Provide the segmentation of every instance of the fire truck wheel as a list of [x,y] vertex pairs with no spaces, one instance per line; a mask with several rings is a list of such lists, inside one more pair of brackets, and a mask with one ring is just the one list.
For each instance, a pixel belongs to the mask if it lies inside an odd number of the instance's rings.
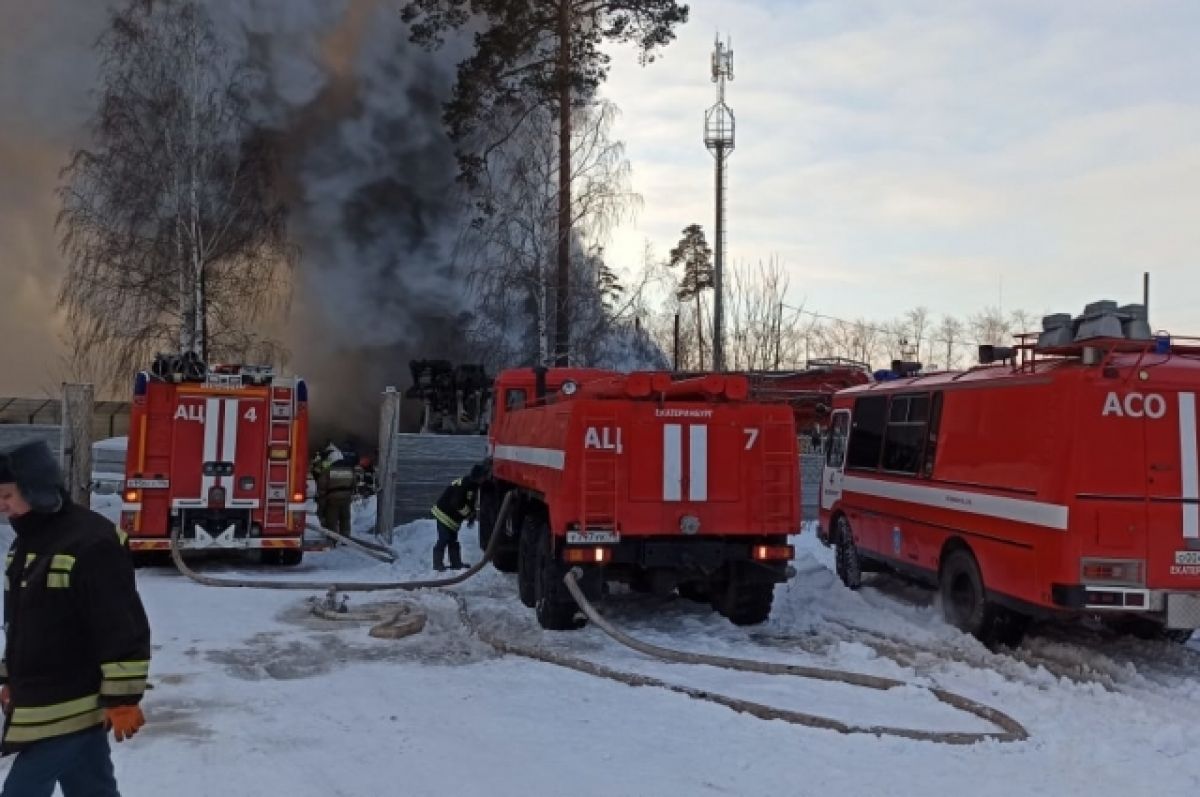
[[520,600],[526,607],[535,608],[536,604],[537,574],[538,562],[537,547],[539,540],[543,540],[546,532],[544,515],[540,513],[529,513],[525,518],[518,543],[518,566],[517,571],[518,589]]
[[751,580],[736,574],[726,582],[723,592],[714,595],[715,608],[734,624],[739,626],[756,625],[767,620],[772,608],[774,588],[774,583]]
[[[491,538],[499,508],[500,494],[494,486],[486,485],[481,489],[480,498],[478,524],[479,545],[481,550],[486,550]],[[514,573],[518,570],[518,548],[504,539],[500,539],[493,553],[492,564],[499,572]]]
[[835,542],[835,559],[837,575],[850,590],[857,590],[861,587],[862,573],[862,563],[852,532],[849,522],[845,516],[839,516],[836,521]]
[[536,552],[535,611],[539,624],[547,630],[573,630],[584,627],[586,620],[578,619],[579,609],[563,582],[566,571],[563,565],[557,562],[551,554],[548,536],[548,526],[542,525],[543,532],[531,542]]
[[1029,624],[1028,616],[1005,609],[987,600],[983,580],[974,556],[967,548],[957,548],[946,557],[940,576],[940,593],[944,618],[947,622],[963,631],[971,634],[988,646],[1000,644],[1012,647],[1019,645]]
[[261,550],[261,564],[276,566],[294,566],[301,563],[303,556],[303,549],[274,549],[270,550]]

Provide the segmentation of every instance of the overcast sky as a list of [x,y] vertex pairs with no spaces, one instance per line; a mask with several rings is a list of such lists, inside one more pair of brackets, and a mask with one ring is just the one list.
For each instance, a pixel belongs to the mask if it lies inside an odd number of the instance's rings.
[[732,37],[735,77],[726,96],[737,118],[737,147],[729,161],[728,231],[730,259],[751,262],[777,255],[789,270],[793,302],[824,313],[882,320],[920,303],[935,312],[965,315],[1002,300],[1004,308],[1077,312],[1091,299],[1140,300],[1142,270],[1152,272],[1151,325],[1200,335],[1200,83],[1200,3],[1193,0],[821,0],[693,0],[690,22],[659,61],[641,69],[629,53],[618,54],[606,92],[624,111],[614,134],[627,142],[635,187],[646,201],[637,223],[620,228],[610,248],[625,263],[639,263],[645,239],[664,256],[688,223],[701,222],[712,239],[714,162],[702,143],[703,111],[716,100],[708,64],[716,30]]

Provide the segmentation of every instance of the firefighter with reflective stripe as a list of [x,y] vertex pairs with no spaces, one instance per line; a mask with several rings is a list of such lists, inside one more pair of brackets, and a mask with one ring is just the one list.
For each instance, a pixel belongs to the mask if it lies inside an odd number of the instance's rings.
[[461,548],[458,538],[458,532],[463,522],[470,522],[474,520],[476,511],[476,497],[480,483],[485,475],[484,467],[476,464],[467,476],[454,480],[443,492],[431,510],[433,516],[437,523],[438,538],[433,549],[433,568],[439,571],[445,570],[444,555],[448,550],[451,569],[463,569],[469,566],[461,560]]
[[1,797],[50,795],[59,783],[64,794],[118,795],[106,732],[110,728],[119,743],[132,736],[145,723],[139,704],[147,683],[150,653],[150,632],[123,534],[103,517],[72,502],[65,491],[58,463],[44,442],[23,445],[0,455],[0,512],[6,513],[16,536],[6,558],[4,604],[6,646],[0,670],[0,701],[6,716],[1,747],[4,754],[17,753],[4,785]]
[[316,468],[315,478],[318,490],[318,502],[321,523],[325,528],[347,537],[351,535],[351,508],[356,482],[356,477],[353,459],[348,458],[331,442],[325,450],[325,456]]

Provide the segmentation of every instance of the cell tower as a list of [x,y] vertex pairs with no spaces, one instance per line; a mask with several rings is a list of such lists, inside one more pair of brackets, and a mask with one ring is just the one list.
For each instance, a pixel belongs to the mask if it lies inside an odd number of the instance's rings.
[[723,271],[725,248],[725,177],[726,159],[734,148],[734,114],[725,102],[725,81],[733,81],[733,55],[730,41],[722,45],[718,35],[712,57],[711,69],[713,82],[717,84],[717,102],[706,111],[704,141],[707,149],[714,154],[716,173],[714,267],[713,369],[719,372],[724,370],[723,321]]

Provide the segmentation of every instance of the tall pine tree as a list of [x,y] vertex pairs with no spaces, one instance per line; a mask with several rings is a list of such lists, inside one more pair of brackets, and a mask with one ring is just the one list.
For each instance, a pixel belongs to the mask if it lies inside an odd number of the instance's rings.
[[707,242],[701,224],[691,224],[684,228],[681,240],[670,252],[668,265],[672,267],[682,267],[683,271],[677,293],[678,298],[683,302],[693,298],[696,303],[696,320],[700,362],[700,368],[704,369],[704,340],[701,295],[705,290],[711,290],[715,284],[715,277],[713,265],[713,253]]

